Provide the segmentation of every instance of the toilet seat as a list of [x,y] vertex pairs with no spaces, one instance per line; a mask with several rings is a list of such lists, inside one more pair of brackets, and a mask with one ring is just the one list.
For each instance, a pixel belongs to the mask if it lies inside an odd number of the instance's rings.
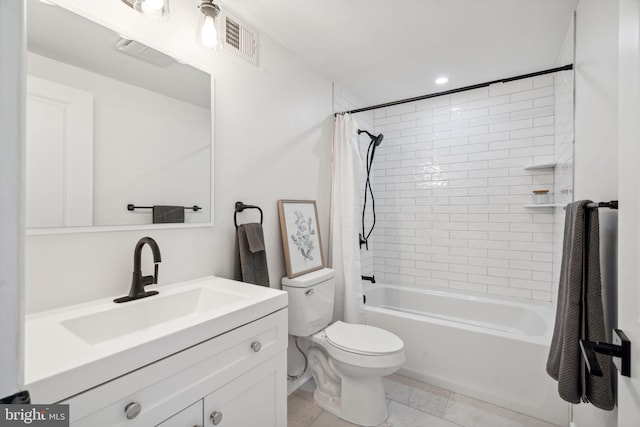
[[403,350],[404,344],[402,340],[394,334],[383,329],[369,325],[359,324],[351,324],[337,321],[325,329],[326,338],[328,343],[338,349],[359,355],[380,356],[388,355],[399,352]]
[[[378,369],[385,369],[393,366],[398,367],[404,363],[405,359],[402,340],[390,332],[368,325],[349,324],[339,321],[312,336],[312,340],[323,347],[328,354],[337,361],[354,367]],[[374,337],[369,341],[364,337]],[[376,341],[376,337],[381,337]]]

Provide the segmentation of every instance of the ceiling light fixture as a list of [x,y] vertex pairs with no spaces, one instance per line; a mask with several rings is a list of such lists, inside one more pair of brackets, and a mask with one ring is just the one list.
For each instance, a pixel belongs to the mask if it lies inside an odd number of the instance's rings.
[[159,20],[163,19],[167,17],[169,13],[169,0],[122,0],[122,2],[126,4],[130,7],[147,17],[154,19]]
[[443,76],[444,77],[440,77],[435,80],[435,83],[441,85],[446,84],[449,80],[448,78]]
[[202,14],[198,28],[197,35],[198,40],[204,47],[215,50],[220,50],[222,45],[219,14],[220,16],[220,7],[211,0],[202,0],[198,6]]

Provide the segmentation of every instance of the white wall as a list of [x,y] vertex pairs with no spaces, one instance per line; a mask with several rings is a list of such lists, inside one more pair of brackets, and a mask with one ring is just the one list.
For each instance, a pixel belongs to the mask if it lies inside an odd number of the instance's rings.
[[[640,314],[639,310],[640,298],[640,262],[640,220],[640,170],[637,163],[640,158],[640,122],[637,118],[640,114],[640,39],[640,3],[636,0],[618,0],[618,24],[619,30],[618,53],[618,154],[619,158],[618,171],[619,197],[623,204],[619,213],[618,302],[618,327],[624,331],[634,343],[640,342]],[[640,355],[637,351],[637,344],[633,344],[635,348],[631,361],[632,377],[618,376],[618,427],[637,427],[640,416],[640,378],[637,374],[640,369]]]
[[210,222],[210,168],[211,114],[210,110],[130,84],[36,54],[28,53],[26,73],[92,94],[94,103],[93,225],[151,224],[152,220],[152,210],[126,211],[126,205],[132,203],[138,205],[174,205],[189,206],[198,205],[204,208],[197,213],[185,210],[185,222]]
[[[130,231],[29,237],[27,243],[27,308],[31,313],[63,305],[126,293],[129,289],[134,244],[146,234],[157,240],[161,249],[160,283],[169,283],[213,274],[225,277],[233,277],[234,228],[233,224],[234,202],[240,201],[261,206],[265,213],[264,224],[267,255],[272,287],[279,287],[281,277],[285,275],[276,201],[281,198],[317,200],[322,240],[327,242],[330,178],[332,88],[330,81],[319,75],[266,35],[260,34],[260,64],[258,68],[227,52],[210,52],[195,44],[195,23],[199,12],[192,2],[173,2],[171,19],[163,22],[154,22],[141,17],[122,4],[107,0],[59,0],[62,4],[147,44],[213,73],[215,78],[215,170],[214,228],[161,230],[149,232]],[[256,220],[254,213],[247,211],[239,215],[239,222]]]
[[0,393],[0,399],[20,391],[23,381],[23,329],[24,293],[22,288],[23,278],[23,244],[22,229],[24,199],[21,195],[20,186],[24,175],[22,165],[23,155],[25,103],[21,93],[24,89],[24,54],[21,50],[25,44],[23,19],[24,13],[24,3],[16,1],[1,1],[0,6],[0,127],[2,134],[0,142],[0,326]]
[[[574,165],[575,181],[575,200],[588,199],[599,201],[618,199],[617,167],[618,163],[617,134],[618,117],[617,56],[618,37],[617,16],[617,1],[580,0],[576,14],[575,107],[575,161]],[[609,323],[607,329],[614,326],[617,315],[615,305],[617,281],[615,272],[616,258],[617,212],[600,208],[600,231],[602,286]],[[616,426],[617,410],[606,412],[590,405],[573,405],[573,421],[576,427]]]

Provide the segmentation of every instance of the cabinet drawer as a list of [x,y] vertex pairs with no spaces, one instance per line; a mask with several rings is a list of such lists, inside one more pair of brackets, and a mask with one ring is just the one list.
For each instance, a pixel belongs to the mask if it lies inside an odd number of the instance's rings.
[[[285,349],[287,345],[287,310],[285,309],[187,349],[62,402],[70,405],[71,424],[78,427],[117,426],[145,427],[156,425],[204,396]],[[142,410],[135,418],[127,419],[125,409],[130,403],[138,403]]]

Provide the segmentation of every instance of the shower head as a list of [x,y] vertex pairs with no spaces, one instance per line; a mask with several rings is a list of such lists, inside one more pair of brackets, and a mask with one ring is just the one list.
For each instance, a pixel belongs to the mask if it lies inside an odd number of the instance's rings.
[[371,138],[371,142],[375,145],[373,146],[376,147],[380,145],[384,137],[382,133],[376,136],[365,130],[360,130],[359,128],[358,133],[358,134],[365,133]]

